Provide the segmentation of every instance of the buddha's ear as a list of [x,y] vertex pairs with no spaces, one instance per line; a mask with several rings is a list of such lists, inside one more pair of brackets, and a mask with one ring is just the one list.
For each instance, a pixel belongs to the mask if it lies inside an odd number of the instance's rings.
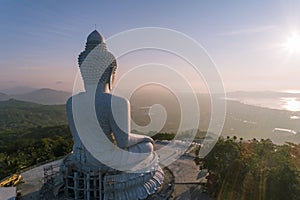
[[114,79],[113,74],[114,68],[110,68],[109,71],[109,77],[108,75],[109,79],[109,82],[108,80],[109,86],[110,91],[112,89],[113,79]]
[[108,75],[109,81],[108,79],[109,83],[108,81],[109,85],[109,88],[111,91],[112,87],[114,80],[115,77],[114,77],[116,69],[117,69],[117,64],[115,59],[111,64],[109,70]]

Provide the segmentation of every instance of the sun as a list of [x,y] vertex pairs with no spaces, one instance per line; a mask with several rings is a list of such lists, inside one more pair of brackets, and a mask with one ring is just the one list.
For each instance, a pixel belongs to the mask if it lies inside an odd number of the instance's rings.
[[295,33],[291,35],[286,39],[286,40],[283,45],[284,49],[290,52],[291,53],[300,53],[300,34],[296,33]]

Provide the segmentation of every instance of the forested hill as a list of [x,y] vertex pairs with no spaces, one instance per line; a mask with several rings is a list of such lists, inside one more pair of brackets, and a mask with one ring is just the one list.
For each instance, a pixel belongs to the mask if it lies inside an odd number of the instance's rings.
[[47,161],[66,155],[71,152],[73,143],[71,134],[67,125],[63,125],[59,126],[45,127],[41,127],[22,129],[15,129],[7,131],[0,132],[0,179],[17,172],[22,169],[30,167],[43,162]]
[[65,105],[43,105],[11,99],[6,101],[0,101],[0,179],[21,169],[65,155],[71,152],[72,146],[72,138],[67,123],[66,112]]
[[6,101],[0,101],[0,132],[15,129],[21,129],[23,128],[53,126],[67,124],[65,105],[43,105],[11,99]]

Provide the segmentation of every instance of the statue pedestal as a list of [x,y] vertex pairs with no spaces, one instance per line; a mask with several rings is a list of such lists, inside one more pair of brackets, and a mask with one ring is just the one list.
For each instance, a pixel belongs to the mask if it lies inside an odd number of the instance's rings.
[[138,173],[130,174],[124,173],[113,175],[105,175],[103,178],[104,199],[146,199],[148,196],[153,194],[158,191],[164,179],[164,173],[161,168],[153,172],[142,173]]
[[64,195],[64,199],[83,199],[90,200],[88,199],[109,200],[119,200],[146,199],[159,190],[164,180],[164,171],[158,166],[156,170],[143,173],[130,173],[122,172],[110,169],[96,168],[90,165],[72,161],[66,158],[61,166],[59,179],[63,181],[63,185]]
[[[55,200],[76,199],[75,194],[78,195],[77,199],[96,199],[100,200],[105,199],[139,199],[132,196],[127,196],[136,193],[135,190],[120,189],[127,183],[123,182],[129,177],[124,178],[124,174],[112,174],[108,173],[104,174],[87,171],[87,167],[85,170],[81,171],[74,170],[75,168],[70,166],[68,169],[70,173],[67,175],[66,171],[58,176],[57,170],[60,170],[61,172],[67,168],[63,169],[57,165],[49,165],[44,169],[44,173],[47,173],[46,177],[44,177],[44,183],[40,192],[39,193],[39,199],[44,200],[51,199]],[[174,189],[174,183],[175,179],[173,174],[167,167],[162,170],[157,170],[151,178],[147,181],[141,184],[151,185],[151,182],[156,181],[160,179],[163,172],[163,182],[160,187],[155,193],[151,195],[147,195],[146,200],[165,200],[170,199]],[[128,181],[127,185],[135,186],[133,180],[141,181],[142,177],[147,180],[150,174],[144,174],[144,176],[137,176],[133,178]],[[63,178],[61,176],[65,176],[65,181],[68,181],[68,186],[64,185],[56,185],[57,179]],[[47,171],[48,167],[55,170],[51,172]],[[77,191],[74,190],[76,184],[77,186]],[[85,188],[82,184],[82,182],[86,184]],[[140,190],[144,190],[138,186]],[[137,193],[138,196],[142,194]]]

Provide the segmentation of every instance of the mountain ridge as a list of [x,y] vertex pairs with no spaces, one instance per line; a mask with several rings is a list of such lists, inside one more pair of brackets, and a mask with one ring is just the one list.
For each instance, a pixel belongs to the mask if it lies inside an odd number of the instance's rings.
[[56,105],[65,104],[67,100],[71,95],[71,93],[69,92],[51,89],[49,88],[40,88],[42,89],[37,89],[31,92],[20,94],[10,95],[0,92],[0,101],[6,101],[10,99],[14,99],[29,102],[31,102],[44,105]]
[[67,124],[66,110],[65,105],[45,105],[29,102],[22,101],[13,99],[10,99],[6,101],[0,101],[0,135],[2,131],[14,129],[21,129],[34,127],[41,126],[43,127],[48,126],[53,126]]
[[10,97],[8,97],[10,96],[4,93],[0,92],[0,101],[4,101],[9,100]]
[[15,86],[17,87],[13,87],[2,89],[0,89],[0,92],[4,93],[8,95],[24,94],[27,93],[31,92],[38,89],[39,88],[35,88],[26,86]]

